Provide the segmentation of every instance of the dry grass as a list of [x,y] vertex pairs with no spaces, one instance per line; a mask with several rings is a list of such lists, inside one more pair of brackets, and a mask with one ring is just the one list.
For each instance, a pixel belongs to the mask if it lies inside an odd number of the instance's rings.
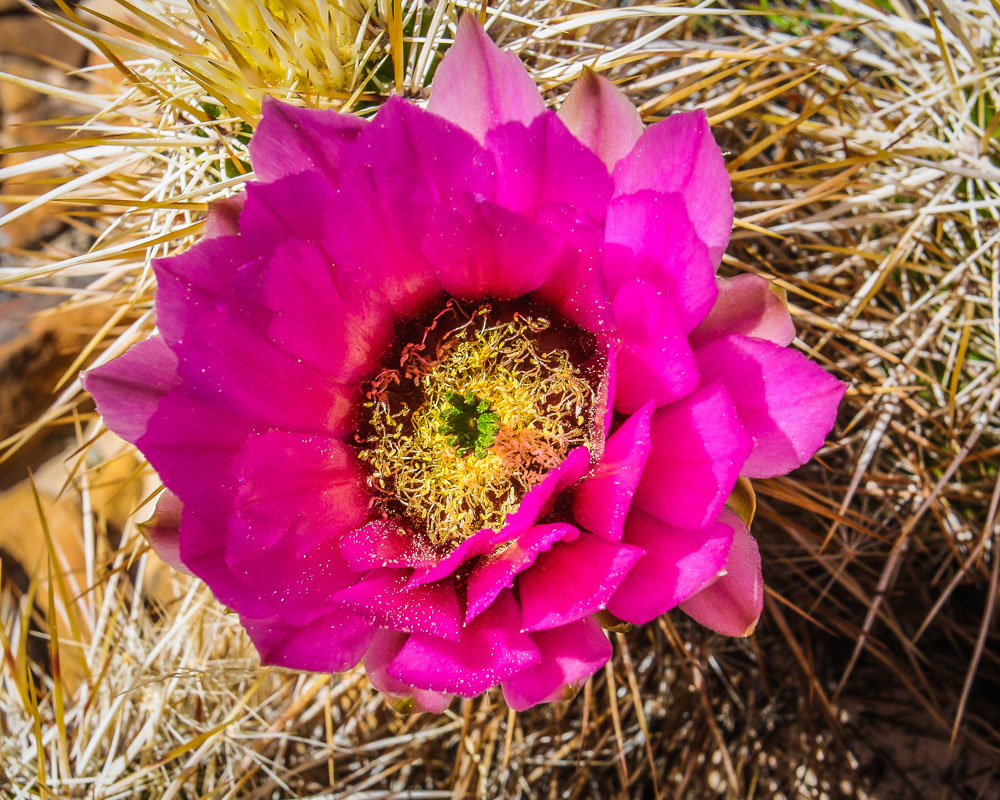
[[[243,181],[245,132],[263,91],[316,100],[266,76],[238,91],[221,66],[199,83],[186,62],[163,55],[206,44],[195,21],[171,42],[166,30],[152,52],[113,51],[134,83],[111,81],[109,70],[83,73],[61,96],[75,107],[64,141],[18,170],[25,181],[55,166],[64,172],[39,201],[92,238],[88,252],[10,252],[0,280],[7,289],[63,294],[67,304],[104,309],[106,322],[80,352],[37,421],[1,444],[7,460],[38,432],[62,425],[73,437],[67,493],[78,504],[88,556],[85,568],[3,593],[0,692],[0,783],[9,797],[644,798],[996,797],[1000,780],[1000,669],[997,634],[1000,369],[998,94],[1000,9],[988,0],[844,0],[751,13],[708,0],[695,8],[652,6],[600,9],[583,3],[510,0],[486,12],[497,40],[521,54],[554,105],[585,64],[619,80],[650,122],[677,108],[705,107],[730,155],[739,222],[723,270],[759,272],[785,286],[799,327],[799,347],[852,383],[837,427],[817,461],[792,477],[759,482],[756,532],[764,553],[768,608],[754,638],[737,641],[709,635],[675,614],[616,638],[615,661],[568,704],[514,715],[496,694],[454,704],[445,716],[396,717],[357,673],[331,678],[260,669],[241,630],[201,585],[157,572],[131,517],[117,524],[94,497],[95,485],[139,498],[140,473],[127,470],[112,482],[96,471],[116,453],[74,379],[81,363],[113,357],[152,328],[150,259],[192,239],[207,201],[233,191]],[[451,5],[385,2],[357,20],[357,61],[334,103],[366,114],[396,84],[419,97],[457,16]]]

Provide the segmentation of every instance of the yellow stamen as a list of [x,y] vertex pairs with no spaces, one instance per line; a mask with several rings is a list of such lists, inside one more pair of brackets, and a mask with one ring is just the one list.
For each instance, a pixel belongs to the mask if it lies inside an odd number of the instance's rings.
[[[474,312],[463,325],[441,338],[431,359],[425,356],[427,333],[421,344],[404,347],[400,369],[383,371],[372,381],[369,396],[371,431],[360,456],[372,466],[371,484],[385,499],[398,501],[401,511],[418,525],[435,545],[454,545],[483,528],[499,528],[507,515],[516,509],[525,493],[561,462],[571,448],[589,443],[595,392],[562,348],[540,351],[533,340],[551,325],[546,318],[515,315],[512,321],[488,324],[489,306]],[[471,396],[494,416],[498,428],[488,447],[475,450],[455,445],[455,438],[441,419],[453,418],[456,398]]]

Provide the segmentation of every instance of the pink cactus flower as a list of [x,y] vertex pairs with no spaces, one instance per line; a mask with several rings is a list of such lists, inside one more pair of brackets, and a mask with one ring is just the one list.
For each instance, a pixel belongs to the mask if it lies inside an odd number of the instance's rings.
[[811,459],[831,428],[845,386],[788,346],[795,332],[784,304],[761,277],[716,278],[732,227],[733,207],[726,168],[703,112],[679,113],[648,127],[612,83],[587,71],[553,113],[515,56],[498,49],[468,14],[437,72],[427,108],[393,97],[367,122],[354,116],[269,102],[249,147],[256,176],[243,195],[212,208],[203,240],[182,254],[156,261],[158,333],[84,376],[106,425],[143,451],[168,489],[146,534],[162,557],[207,582],[219,600],[238,613],[265,664],[330,673],[364,663],[373,685],[392,698],[432,712],[498,685],[514,710],[563,698],[608,660],[612,647],[597,617],[643,624],[677,606],[716,632],[739,637],[753,630],[762,608],[761,556],[744,520],[726,506],[739,478],[779,476]]

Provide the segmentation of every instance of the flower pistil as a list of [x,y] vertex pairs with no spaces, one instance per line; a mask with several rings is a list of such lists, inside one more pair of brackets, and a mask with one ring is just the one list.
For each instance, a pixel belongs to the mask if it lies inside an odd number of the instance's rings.
[[464,455],[474,453],[477,458],[484,458],[489,447],[494,444],[499,428],[499,415],[490,410],[489,403],[470,392],[463,395],[452,393],[446,398],[448,405],[441,415],[442,426],[440,431],[447,436],[449,443]]

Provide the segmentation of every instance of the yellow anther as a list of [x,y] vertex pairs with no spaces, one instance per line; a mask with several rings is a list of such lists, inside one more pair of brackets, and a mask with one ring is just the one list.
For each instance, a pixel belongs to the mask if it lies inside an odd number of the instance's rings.
[[[403,348],[400,370],[386,370],[373,379],[369,393],[373,406],[370,435],[360,456],[372,466],[372,487],[385,487],[385,499],[398,501],[398,506],[436,545],[454,545],[483,528],[499,528],[508,514],[515,510],[524,494],[558,464],[573,447],[590,444],[590,424],[586,424],[594,406],[594,390],[574,366],[567,351],[554,348],[541,353],[532,338],[550,325],[545,318],[515,316],[512,321],[488,325],[489,307],[477,309],[458,327],[441,337],[433,354],[423,353],[423,346]],[[491,445],[479,454],[455,446],[441,420],[448,415],[455,397],[470,395],[481,401],[498,417],[498,429]]]

